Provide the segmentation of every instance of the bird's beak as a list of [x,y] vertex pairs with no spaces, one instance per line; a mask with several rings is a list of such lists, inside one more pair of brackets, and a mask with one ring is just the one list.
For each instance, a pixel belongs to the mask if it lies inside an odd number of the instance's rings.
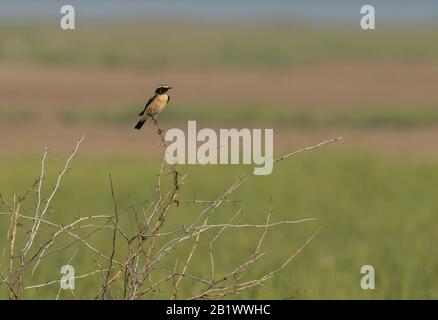
[[168,87],[168,89],[172,89],[174,87]]

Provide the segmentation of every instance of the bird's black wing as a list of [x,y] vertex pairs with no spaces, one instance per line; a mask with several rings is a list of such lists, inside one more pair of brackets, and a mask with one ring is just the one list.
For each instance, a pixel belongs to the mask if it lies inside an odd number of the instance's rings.
[[158,95],[154,95],[153,97],[149,99],[149,100],[146,104],[143,111],[139,114],[139,116],[143,116],[147,108],[150,104],[156,97]]

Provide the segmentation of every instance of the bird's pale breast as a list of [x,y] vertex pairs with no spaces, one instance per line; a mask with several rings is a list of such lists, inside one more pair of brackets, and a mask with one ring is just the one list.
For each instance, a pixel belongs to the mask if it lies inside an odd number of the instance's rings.
[[164,95],[158,95],[150,105],[149,107],[151,112],[155,114],[160,113],[165,107],[169,99],[168,95],[166,94],[162,94]]

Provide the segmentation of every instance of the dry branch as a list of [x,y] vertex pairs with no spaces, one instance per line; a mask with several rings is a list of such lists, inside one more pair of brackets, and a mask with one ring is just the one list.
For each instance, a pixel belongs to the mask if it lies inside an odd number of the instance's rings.
[[[65,226],[56,222],[48,213],[65,176],[85,137],[81,137],[58,175],[53,189],[45,200],[42,192],[46,175],[47,148],[43,151],[40,173],[34,186],[36,195],[35,212],[29,215],[23,214],[21,203],[29,200],[25,197],[15,197],[10,204],[0,193],[0,200],[8,212],[0,212],[0,216],[10,216],[10,224],[7,238],[8,246],[4,248],[0,263],[0,285],[7,286],[10,299],[20,299],[25,290],[47,290],[61,283],[61,279],[53,279],[34,284],[32,277],[39,266],[47,264],[48,258],[55,255],[66,257],[67,250],[74,247],[75,253],[69,258],[71,263],[76,252],[86,252],[96,265],[95,269],[73,278],[80,279],[101,276],[101,281],[93,296],[98,299],[136,299],[166,295],[172,299],[219,299],[240,294],[258,287],[263,287],[264,283],[281,271],[308,245],[318,232],[311,235],[299,249],[295,251],[280,265],[265,272],[257,279],[248,279],[251,270],[269,251],[262,251],[265,239],[270,230],[279,226],[291,225],[315,221],[315,218],[275,221],[272,217],[272,203],[263,223],[235,223],[235,219],[243,212],[240,208],[225,222],[209,223],[211,215],[220,207],[228,203],[234,204],[241,201],[228,199],[244,183],[257,174],[257,170],[251,173],[242,175],[222,193],[212,200],[197,199],[178,201],[178,194],[189,173],[179,174],[176,165],[167,165],[164,159],[167,145],[158,121],[154,119],[154,125],[162,145],[163,157],[156,181],[156,196],[146,201],[136,202],[130,198],[128,208],[122,209],[118,203],[112,178],[109,174],[110,189],[113,202],[113,213],[72,218]],[[245,230],[261,230],[252,250],[228,271],[217,270],[217,242],[227,230],[240,234]],[[189,210],[197,210],[193,221],[187,221],[187,225],[173,230],[165,229],[167,220],[184,205],[199,204],[205,207],[191,206]],[[209,273],[207,278],[194,274],[192,259],[204,247],[208,247],[206,254]],[[292,152],[272,161],[272,165],[303,152],[318,148],[342,138],[335,138]],[[111,229],[110,247],[112,252],[107,255],[108,245],[95,242],[92,236],[103,232]],[[21,249],[17,240],[21,229],[19,223],[31,224],[29,235],[21,234]],[[122,229],[122,219],[128,219],[131,228],[127,231]],[[167,176],[166,171],[170,172],[170,187],[165,188],[164,180]],[[190,289],[194,282],[201,287],[195,294]],[[174,266],[174,270],[168,270],[166,260]],[[62,289],[56,290],[56,298],[61,297]],[[70,290],[71,298],[76,299],[76,294]],[[177,261],[185,251],[186,257]],[[1,268],[7,265],[3,274]],[[171,261],[164,258],[173,257]],[[123,247],[127,250],[119,251]]]

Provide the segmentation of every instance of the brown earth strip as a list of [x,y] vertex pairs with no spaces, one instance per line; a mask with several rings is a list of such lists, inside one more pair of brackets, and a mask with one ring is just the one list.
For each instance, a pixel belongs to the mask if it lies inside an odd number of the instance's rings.
[[[10,125],[4,125],[0,127],[0,157],[4,159],[12,159],[18,156],[28,155],[37,156],[46,145],[56,154],[63,154],[70,151],[73,144],[82,134],[86,132],[86,140],[81,149],[81,155],[94,157],[115,155],[116,156],[127,156],[131,155],[149,158],[158,158],[161,151],[161,145],[154,129],[150,126],[139,132],[127,127],[117,126],[64,126],[57,124],[49,124],[45,126],[35,125],[22,126]],[[302,130],[274,130],[274,155],[280,155],[285,152],[292,151],[307,145],[312,145],[327,139],[339,136],[344,136],[343,142],[330,147],[330,151],[337,151],[349,153],[360,151],[375,153],[386,156],[394,156],[406,159],[438,159],[438,129],[430,129],[400,130],[393,129],[371,130],[332,129]],[[179,127],[185,131],[187,124],[165,124],[162,129],[169,129],[173,127]]]
[[290,107],[298,110],[310,108],[325,109],[330,108],[343,110],[358,106],[383,107],[411,106],[420,107],[438,105],[438,91],[435,86],[438,81],[438,63],[417,63],[413,64],[391,63],[371,63],[345,62],[308,66],[302,66],[285,70],[188,70],[138,71],[130,69],[112,69],[44,66],[20,64],[0,64],[0,97],[0,110],[21,107],[37,108],[48,111],[72,108],[102,108],[135,103],[141,104],[150,94],[155,85],[166,81],[174,86],[173,96],[183,105],[192,103],[235,106],[239,103]]
[[[67,127],[55,117],[62,110],[74,110],[78,108],[96,109],[108,107],[124,107],[128,104],[142,104],[157,83],[168,82],[174,86],[173,98],[183,105],[221,105],[226,106],[252,103],[283,106],[305,110],[310,107],[317,109],[345,110],[360,106],[394,108],[400,105],[415,107],[434,107],[438,102],[438,91],[435,87],[438,82],[438,64],[362,63],[346,62],[342,63],[298,67],[287,70],[237,70],[233,71],[217,70],[192,71],[184,70],[171,70],[145,72],[128,69],[115,69],[54,67],[20,64],[0,64],[0,111],[17,109],[36,110],[44,115],[42,119],[10,123],[3,121],[0,130],[0,142],[1,158],[23,154],[37,154],[46,145],[59,152],[69,151],[72,144],[83,132],[87,132],[87,139],[82,152],[89,155],[122,154],[132,154],[154,157],[158,155],[159,149],[152,127],[137,133],[131,127],[87,124]],[[275,137],[277,149],[287,151],[342,134],[346,139],[337,148],[347,151],[357,148],[385,154],[394,154],[404,157],[425,158],[438,158],[438,128],[418,128],[408,131],[397,129],[361,130],[332,128],[309,130],[278,130]],[[171,125],[185,128],[186,124],[175,123]]]

